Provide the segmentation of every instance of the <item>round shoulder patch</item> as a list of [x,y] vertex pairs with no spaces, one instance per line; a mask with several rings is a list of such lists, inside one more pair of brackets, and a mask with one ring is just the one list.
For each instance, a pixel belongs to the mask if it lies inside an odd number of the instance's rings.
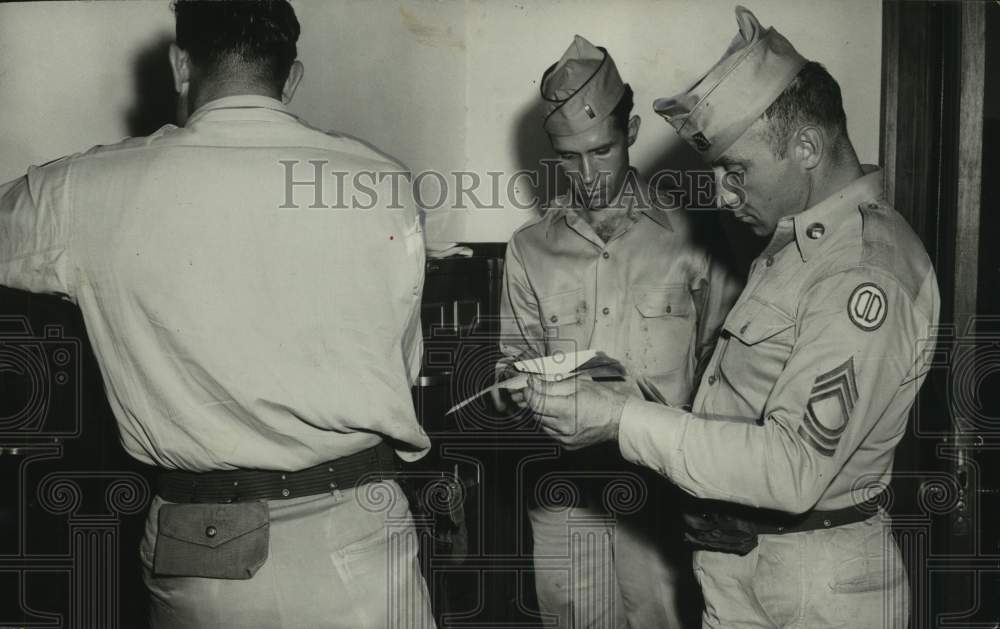
[[851,294],[847,306],[847,312],[850,319],[856,326],[865,331],[872,331],[880,327],[885,320],[887,313],[887,298],[885,292],[874,283],[862,283],[855,288]]

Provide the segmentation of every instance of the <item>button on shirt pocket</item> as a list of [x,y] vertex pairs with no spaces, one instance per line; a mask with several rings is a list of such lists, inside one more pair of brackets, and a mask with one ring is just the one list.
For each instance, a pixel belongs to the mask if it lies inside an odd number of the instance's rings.
[[753,416],[758,417],[763,411],[764,405],[791,351],[794,341],[794,320],[770,304],[752,298],[743,304],[736,307],[729,315],[724,326],[726,345],[720,363],[720,369],[729,384],[750,404]]
[[585,332],[593,326],[584,326],[585,322],[591,319],[592,315],[589,311],[589,306],[583,296],[583,288],[543,298],[540,302],[541,319],[545,334],[546,353],[551,354],[554,350],[571,351],[587,349],[589,340]]
[[[631,320],[628,358],[638,371],[648,378],[653,378],[657,386],[671,391],[685,389],[690,386],[689,380],[693,375],[696,322],[693,300],[686,286],[635,287],[634,292],[634,315]],[[675,371],[677,382],[666,382],[656,378]]]
[[686,317],[690,315],[693,309],[691,295],[684,286],[660,288],[639,289],[637,293],[636,308],[642,317],[646,318],[673,317]]

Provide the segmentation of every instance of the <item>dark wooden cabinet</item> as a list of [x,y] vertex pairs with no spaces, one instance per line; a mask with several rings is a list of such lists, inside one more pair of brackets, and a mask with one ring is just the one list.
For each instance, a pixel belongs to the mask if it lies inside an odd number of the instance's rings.
[[[427,533],[423,563],[440,628],[474,626],[537,627],[530,547],[519,465],[538,440],[529,419],[518,413],[507,415],[497,413],[487,396],[451,415],[444,414],[453,405],[492,384],[499,352],[499,305],[504,246],[499,244],[475,244],[473,257],[428,261],[423,304],[425,359],[421,380],[413,394],[418,415],[433,443],[431,454],[405,471],[432,503],[434,490],[457,478],[461,483],[461,500],[468,543],[456,550],[447,535]],[[434,520],[433,506],[422,513],[425,520]]]

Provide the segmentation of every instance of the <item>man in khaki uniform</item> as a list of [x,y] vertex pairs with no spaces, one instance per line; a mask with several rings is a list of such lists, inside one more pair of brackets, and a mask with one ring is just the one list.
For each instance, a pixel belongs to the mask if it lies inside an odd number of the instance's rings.
[[[176,0],[176,39],[169,56],[180,106],[179,125],[166,125],[151,135],[102,146],[37,167],[0,188],[0,285],[34,292],[63,294],[80,308],[127,454],[160,469],[139,552],[153,629],[433,628],[429,593],[417,562],[418,537],[406,497],[393,477],[396,455],[412,462],[427,453],[431,442],[416,419],[409,389],[419,372],[423,351],[419,313],[424,274],[424,243],[415,203],[408,196],[399,207],[389,186],[379,189],[376,206],[361,210],[369,195],[353,183],[358,173],[394,173],[402,166],[357,139],[320,132],[296,117],[288,107],[304,71],[296,53],[300,24],[289,2],[211,2]],[[285,164],[317,168],[316,184],[290,192]],[[306,210],[324,187],[332,198],[351,199],[351,209]]]
[[525,397],[551,435],[570,448],[616,439],[624,458],[654,469],[704,501],[690,517],[689,538],[700,547],[693,564],[706,600],[705,627],[906,627],[909,599],[906,575],[885,514],[872,500],[890,481],[894,449],[906,430],[907,417],[925,375],[932,345],[926,342],[938,320],[939,296],[934,272],[922,244],[900,215],[883,200],[880,173],[859,163],[848,137],[838,85],[820,64],[806,61],[776,30],[763,28],[748,10],[736,9],[740,31],[723,58],[685,94],[657,101],[654,107],[724,178],[723,199],[758,235],[770,235],[771,241],[752,266],[747,286],[725,321],[724,330],[702,380],[691,412],[630,398],[593,382],[531,383]]
[[[708,357],[727,310],[739,291],[727,274],[701,249],[691,244],[681,212],[658,209],[629,163],[629,146],[635,141],[641,119],[631,115],[632,89],[622,81],[608,52],[577,36],[562,58],[545,73],[540,88],[546,104],[545,129],[571,183],[571,192],[556,198],[540,217],[515,232],[507,249],[503,296],[502,349],[509,361],[591,348],[602,350],[620,359],[646,392],[680,405],[691,402],[699,359]],[[616,513],[605,488],[629,466],[613,449],[591,449],[578,456],[560,456],[541,465],[546,470],[532,491],[539,503],[529,508],[534,544],[536,586],[541,610],[566,627],[680,627],[677,594],[686,575],[693,588],[681,538],[677,495],[664,480],[637,467],[630,477],[638,480],[638,501],[645,494],[645,507],[633,514]],[[579,499],[571,509],[549,502],[545,496],[568,482]]]

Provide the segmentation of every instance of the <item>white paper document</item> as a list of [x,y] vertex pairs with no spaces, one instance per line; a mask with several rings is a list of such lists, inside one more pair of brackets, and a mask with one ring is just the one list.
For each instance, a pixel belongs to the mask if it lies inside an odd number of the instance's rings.
[[576,352],[557,352],[549,356],[525,360],[513,363],[513,368],[519,372],[516,376],[497,383],[464,400],[450,409],[446,414],[451,414],[492,391],[501,389],[518,390],[527,386],[529,376],[534,375],[548,381],[559,381],[585,374],[596,379],[624,379],[625,371],[621,364],[598,350],[584,350]]

